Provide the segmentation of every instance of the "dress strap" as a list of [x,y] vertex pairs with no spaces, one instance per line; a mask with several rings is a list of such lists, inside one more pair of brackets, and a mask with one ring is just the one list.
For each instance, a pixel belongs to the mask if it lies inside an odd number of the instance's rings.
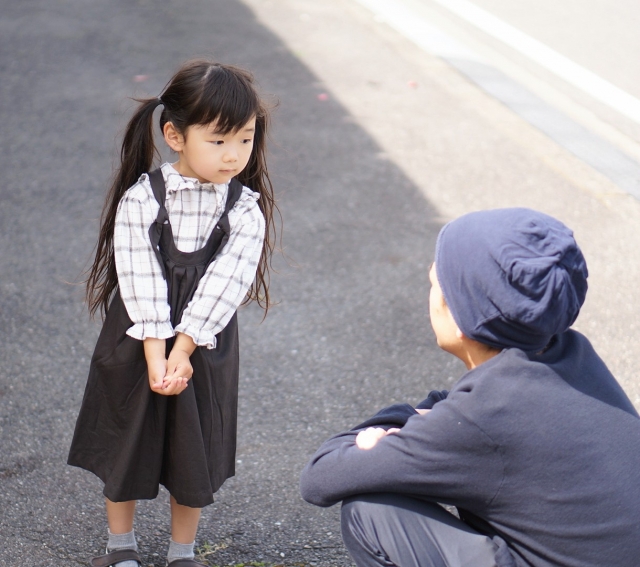
[[169,223],[169,218],[168,213],[165,207],[165,199],[166,191],[164,178],[159,168],[152,171],[148,174],[152,190],[159,205],[159,210],[156,218],[149,228],[149,235],[153,250],[158,260],[162,270],[163,278],[167,278],[166,270],[159,246],[163,228],[163,225]]
[[156,221],[162,224],[169,219],[165,206],[166,194],[166,189],[163,175],[161,169],[157,168],[149,173],[149,179],[154,196],[159,205],[158,215]]
[[227,214],[233,207],[242,195],[243,185],[236,178],[232,178],[229,185],[227,199],[225,206],[225,209],[223,214]]
[[242,194],[243,186],[236,178],[232,178],[229,185],[228,190],[227,198],[224,211],[219,220],[216,226],[216,230],[222,230],[225,235],[223,241],[223,247],[228,239],[230,232],[230,226],[228,218],[228,213],[238,201]]

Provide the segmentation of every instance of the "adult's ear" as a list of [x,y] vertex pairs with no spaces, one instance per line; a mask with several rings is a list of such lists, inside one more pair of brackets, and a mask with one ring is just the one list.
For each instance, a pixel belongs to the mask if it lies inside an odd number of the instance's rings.
[[163,131],[164,139],[167,144],[173,151],[178,152],[182,151],[185,143],[185,139],[183,135],[175,128],[171,121],[164,124]]

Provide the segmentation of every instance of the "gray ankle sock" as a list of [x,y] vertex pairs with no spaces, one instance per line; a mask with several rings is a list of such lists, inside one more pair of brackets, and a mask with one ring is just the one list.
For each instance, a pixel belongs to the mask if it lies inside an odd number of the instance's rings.
[[181,544],[176,542],[171,539],[168,553],[167,560],[169,564],[173,561],[179,559],[194,559],[195,556],[194,551],[194,546],[195,542],[188,544]]
[[[110,552],[122,549],[132,549],[137,551],[137,545],[134,530],[130,532],[122,534],[114,534],[109,531],[109,537],[107,545],[107,552]],[[129,561],[118,562],[114,567],[139,567],[138,561],[128,560]]]

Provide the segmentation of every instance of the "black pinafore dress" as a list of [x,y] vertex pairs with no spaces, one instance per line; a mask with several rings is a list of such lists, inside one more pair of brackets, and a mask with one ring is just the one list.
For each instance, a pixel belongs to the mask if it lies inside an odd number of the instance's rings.
[[[213,502],[213,494],[235,471],[236,426],[239,364],[237,319],[235,314],[217,337],[217,348],[197,347],[190,359],[193,367],[193,376],[185,390],[177,396],[164,396],[153,392],[149,386],[143,342],[125,334],[133,324],[117,292],[111,303],[91,361],[89,376],[67,463],[91,471],[105,483],[104,496],[115,502],[156,498],[160,484],[164,485],[180,505],[201,508]],[[165,185],[160,169],[149,174],[154,195],[160,206],[158,216],[148,231],[167,282],[172,326],[176,326],[207,268],[229,239],[228,213],[242,193],[242,185],[235,179],[231,180],[224,212],[204,247],[190,254],[177,250],[165,205]],[[172,339],[167,341],[167,354],[173,343]]]

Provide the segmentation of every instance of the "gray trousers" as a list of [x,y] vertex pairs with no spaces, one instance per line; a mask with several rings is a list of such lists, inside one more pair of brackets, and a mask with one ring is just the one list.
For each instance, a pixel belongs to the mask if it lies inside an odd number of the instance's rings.
[[344,542],[357,567],[496,567],[496,553],[499,547],[492,539],[475,531],[437,504],[395,494],[373,494],[359,496],[344,500],[342,508],[342,534]]

